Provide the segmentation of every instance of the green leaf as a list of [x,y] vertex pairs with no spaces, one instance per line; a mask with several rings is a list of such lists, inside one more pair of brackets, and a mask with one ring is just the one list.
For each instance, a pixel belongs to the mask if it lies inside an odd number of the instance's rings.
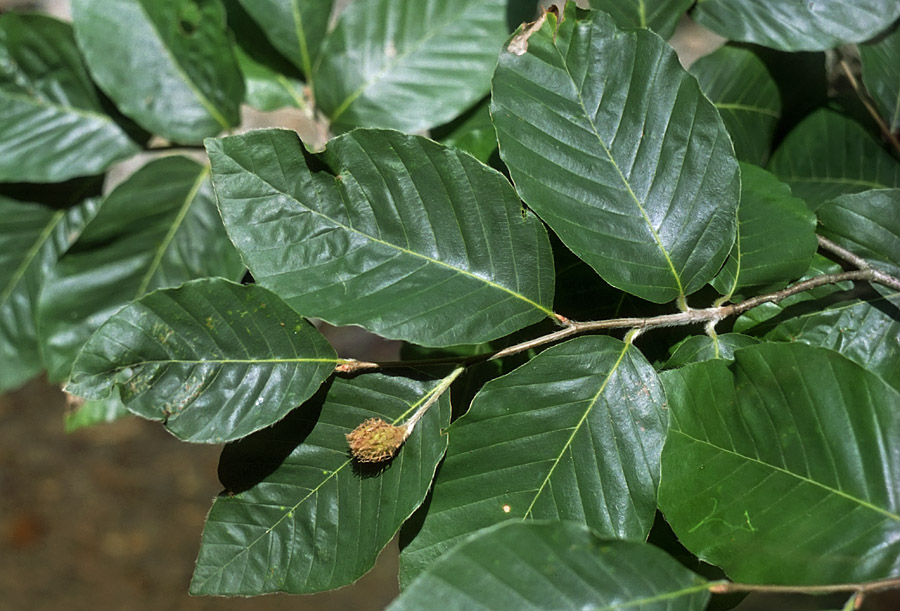
[[759,294],[780,289],[807,271],[818,248],[816,233],[816,217],[799,198],[792,197],[790,188],[770,173],[750,164],[741,164],[742,196],[739,210],[737,239],[723,268],[710,284],[730,300],[747,288]]
[[110,316],[128,302],[154,289],[177,285],[194,278],[218,275],[240,280],[244,269],[238,254],[228,240],[216,207],[208,169],[184,157],[168,157],[148,163],[107,196],[96,215],[75,244],[49,273],[39,306],[40,333],[49,379],[58,381],[66,378],[77,353],[93,332]]
[[228,25],[235,39],[235,54],[244,79],[246,90],[244,102],[261,111],[269,111],[288,106],[304,108],[306,104],[304,97],[302,75],[299,70],[280,54],[269,41],[264,33],[237,0],[225,0]]
[[421,575],[388,607],[388,611],[401,611],[439,608],[446,611],[493,611],[498,609],[609,610],[637,608],[648,611],[698,611],[705,608],[709,595],[707,582],[658,549],[645,543],[603,540],[584,526],[565,522],[547,523],[523,523],[507,522],[481,531],[452,550]]
[[246,89],[245,102],[254,108],[263,111],[270,111],[289,106],[302,108],[306,105],[303,96],[303,82],[275,70],[267,63],[259,59],[242,47],[237,47],[235,51],[238,63],[245,80]]
[[900,164],[894,159],[857,123],[832,111],[822,109],[809,116],[791,131],[773,155],[768,169],[791,186],[794,195],[803,199],[812,210],[816,210],[822,203],[843,194],[881,188],[900,187]]
[[896,575],[900,567],[900,514],[895,486],[900,468],[900,394],[880,378],[835,352],[802,344],[763,344],[738,350],[730,367],[722,361],[708,361],[661,374],[673,418],[661,461],[660,507],[681,542],[702,560],[720,566],[733,580],[751,583],[788,584],[816,584],[862,582]]
[[401,553],[401,583],[406,583],[449,548],[474,531],[510,518],[569,520],[586,524],[604,537],[645,541],[655,516],[660,454],[666,431],[665,397],[652,367],[637,349],[611,337],[582,337],[548,349],[509,374],[486,383],[474,400],[468,412],[450,428],[450,448],[435,483],[434,493],[420,531]]
[[328,23],[334,0],[239,0],[242,7],[258,24],[265,33],[272,45],[301,70],[309,80],[318,61],[322,44],[326,37]]
[[839,303],[830,307],[800,314],[782,321],[773,330],[766,334],[765,338],[772,341],[801,342],[815,346],[832,349],[878,375],[887,383],[900,391],[900,378],[897,374],[900,369],[900,315],[879,297],[868,300],[855,300]]
[[883,117],[892,131],[900,130],[900,64],[897,60],[900,55],[900,27],[888,35],[870,44],[860,45],[859,50],[862,67],[862,77],[866,88],[877,103]]
[[519,32],[501,55],[493,82],[492,114],[498,133],[500,151],[520,194],[572,251],[592,266],[611,285],[660,304],[697,291],[716,274],[734,242],[736,211],[739,199],[739,171],[730,140],[715,108],[700,92],[697,82],[682,69],[672,49],[653,33],[644,30],[621,32],[604,13],[582,11],[569,3],[563,22],[549,14],[539,30]]
[[618,27],[623,29],[640,28],[649,28],[665,39],[671,37],[679,20],[691,5],[694,0],[593,0],[590,4],[592,9],[601,10],[609,14],[615,21]]
[[894,0],[847,0],[843,1],[823,0],[785,2],[784,0],[700,0],[691,15],[698,23],[729,39],[753,43],[788,51],[816,51],[829,49],[847,43],[861,42],[871,38],[885,29],[900,16],[900,5]]
[[333,139],[318,158],[307,153],[293,131],[267,130],[207,142],[219,204],[228,231],[255,278],[305,314],[339,325],[358,324],[384,337],[399,338],[430,347],[479,343],[501,337],[551,315],[553,263],[545,228],[525,210],[506,178],[468,155],[422,138],[389,131],[359,130]]
[[743,161],[760,165],[768,159],[775,128],[781,116],[781,100],[777,85],[762,60],[750,50],[731,46],[724,46],[711,54],[700,58],[690,68],[690,73],[697,78],[702,91],[716,106],[733,141],[737,158]]
[[66,392],[90,399],[107,399],[115,386],[128,410],[147,419],[162,421],[173,434],[184,440],[205,443],[220,443],[243,437],[283,418],[289,411],[313,395],[341,360],[315,328],[276,296],[258,285],[243,286],[220,278],[191,281],[178,288],[155,291],[119,310],[97,330],[77,356]]
[[821,206],[817,211],[824,236],[865,259],[872,265],[900,278],[900,189],[878,189],[855,194],[841,196]]
[[227,493],[217,497],[206,521],[201,548],[191,586],[192,595],[250,595],[278,591],[306,593],[340,587],[357,579],[373,566],[379,553],[425,497],[447,442],[441,430],[449,424],[450,402],[445,393],[425,415],[392,462],[380,472],[367,470],[350,460],[345,435],[369,417],[379,417],[392,422],[404,419],[438,387],[435,383],[369,373],[350,380],[335,378],[326,393],[322,392],[273,427],[224,448],[219,471]]
[[316,99],[319,106],[332,120],[332,129],[340,133],[357,126],[391,128],[409,132],[421,131],[449,121],[487,94],[498,52],[509,31],[507,23],[508,0],[371,0],[350,5],[325,43],[316,77]]
[[139,148],[104,110],[99,95],[90,79],[76,45],[71,26],[46,16],[7,14],[0,16],[0,181],[58,182],[74,177],[101,173],[114,162],[136,153]]
[[23,203],[0,197],[0,364],[0,392],[14,389],[39,373],[43,367],[39,349],[36,325],[38,297],[49,269],[76,238],[97,208],[96,202],[91,200],[67,210],[58,210],[32,203]]
[[736,333],[728,333],[710,337],[705,335],[699,336],[690,336],[675,346],[668,361],[663,365],[663,369],[672,369],[684,366],[688,364],[717,359],[730,361],[734,360],[734,351],[739,348],[759,343],[758,339],[749,336]]
[[[842,291],[848,291],[853,288],[853,282],[847,281],[835,285],[831,284],[818,287],[789,297],[777,303],[766,303],[758,306],[741,315],[736,319],[733,330],[742,333],[751,332],[755,335],[760,336],[777,323],[778,317],[783,316],[786,311],[794,311],[798,309],[818,311],[816,300],[827,298],[833,294]],[[806,274],[798,280],[808,279],[818,275],[839,273],[844,270],[840,265],[816,253]]]
[[76,37],[94,79],[123,113],[148,130],[169,140],[181,143],[199,143],[204,138],[235,126],[241,121],[239,107],[244,95],[243,81],[225,29],[225,12],[219,0],[207,0],[201,3],[193,0],[72,0],[72,10]]

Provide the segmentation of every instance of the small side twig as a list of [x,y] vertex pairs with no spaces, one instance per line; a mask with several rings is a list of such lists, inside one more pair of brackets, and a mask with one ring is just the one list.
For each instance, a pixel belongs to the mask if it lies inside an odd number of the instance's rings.
[[873,274],[873,281],[894,289],[900,291],[900,279],[894,277],[880,270],[874,268],[864,259],[821,235],[817,235],[818,242],[821,247],[861,270],[870,270]]
[[900,589],[900,577],[894,577],[886,579],[868,582],[838,584],[815,586],[772,585],[746,584],[725,581],[712,582],[708,588],[711,593],[716,594],[747,593],[755,592],[777,594],[796,594],[819,595],[846,592],[852,592],[857,594],[857,602],[865,594],[895,589]]
[[865,91],[863,91],[859,83],[845,60],[841,59],[839,63],[851,86],[869,113],[876,122],[880,130],[884,136],[890,143],[896,152],[900,155],[900,141],[881,116],[877,109],[874,107]]

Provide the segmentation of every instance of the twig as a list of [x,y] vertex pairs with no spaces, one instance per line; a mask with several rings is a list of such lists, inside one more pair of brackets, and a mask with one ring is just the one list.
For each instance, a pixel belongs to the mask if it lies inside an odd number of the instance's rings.
[[464,371],[464,367],[460,366],[455,369],[434,388],[431,395],[413,414],[403,425],[406,429],[406,437],[410,435],[418,421],[422,418],[427,411],[441,396],[450,386],[455,379]]
[[858,594],[870,593],[894,589],[900,589],[900,576],[882,580],[859,583],[851,583],[815,586],[771,585],[746,584],[723,581],[714,582],[709,585],[709,591],[714,594],[724,594],[758,592],[777,594],[798,594],[817,595],[847,592],[854,592]]
[[[782,290],[751,298],[736,304],[724,305],[644,318],[629,317],[583,322],[570,321],[560,330],[504,348],[496,352],[469,356],[407,361],[376,362],[358,361],[349,359],[337,366],[336,371],[344,373],[353,373],[370,370],[404,367],[418,367],[438,365],[458,364],[464,367],[475,363],[507,357],[563,340],[580,334],[604,330],[627,329],[644,331],[658,328],[702,324],[711,329],[722,319],[738,315],[764,303],[777,303],[791,296],[821,286],[849,281],[862,280],[879,283],[900,290],[900,280],[868,266],[864,269],[833,274],[820,275],[797,283]],[[830,244],[825,238],[819,238]],[[823,244],[824,248],[831,248]]]
[[900,291],[900,280],[886,273],[874,268],[863,258],[840,246],[834,242],[820,235],[817,235],[819,245],[824,249],[836,255],[861,270],[871,270],[874,275],[873,281],[894,289]]
[[871,103],[868,96],[862,89],[845,60],[841,59],[839,63],[843,71],[855,92],[869,113],[877,123],[882,133],[891,144],[897,153],[900,154],[900,142],[897,137],[886,123],[876,108]]

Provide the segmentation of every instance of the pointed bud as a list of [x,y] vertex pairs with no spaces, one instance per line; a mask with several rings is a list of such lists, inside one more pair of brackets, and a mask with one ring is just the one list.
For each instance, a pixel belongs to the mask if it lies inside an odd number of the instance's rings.
[[346,435],[352,455],[357,461],[373,463],[385,461],[393,457],[403,444],[407,436],[407,429],[403,426],[394,426],[379,418],[369,418],[350,433]]

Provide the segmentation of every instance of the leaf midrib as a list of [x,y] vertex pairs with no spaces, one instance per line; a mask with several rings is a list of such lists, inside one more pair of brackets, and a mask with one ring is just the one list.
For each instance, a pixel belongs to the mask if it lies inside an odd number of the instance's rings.
[[321,212],[305,205],[293,195],[282,190],[245,166],[239,160],[228,154],[230,159],[249,175],[254,177],[272,189],[276,193],[285,197],[294,202],[303,209],[329,222],[337,227],[360,236],[374,243],[391,248],[404,254],[420,258],[430,263],[452,270],[457,273],[475,280],[488,286],[506,293],[536,309],[549,318],[556,320],[556,316],[552,310],[513,290],[468,271],[428,256],[380,239],[340,222]]
[[708,591],[711,584],[704,582],[692,586],[644,598],[630,600],[621,604],[615,604],[594,608],[598,611],[613,611],[635,607],[650,603],[678,598],[688,595],[703,591]]
[[339,358],[325,358],[293,357],[292,358],[228,359],[161,359],[147,360],[130,363],[90,373],[91,376],[104,376],[113,375],[125,370],[150,365],[189,365],[193,366],[207,364],[232,365],[286,364],[305,363],[329,363],[337,365],[354,362]]
[[369,79],[356,90],[345,98],[330,117],[333,124],[337,123],[340,116],[342,116],[346,111],[366,90],[379,81],[391,70],[395,68],[407,57],[416,51],[426,43],[439,34],[447,27],[454,24],[456,22],[452,19],[449,21],[443,21],[432,30],[426,32],[424,36],[403,52],[390,59],[390,61],[384,64],[377,74]]
[[535,492],[532,501],[522,517],[523,521],[528,519],[538,499],[545,489],[561,460],[572,444],[576,436],[593,410],[599,400],[612,377],[616,372],[629,348],[629,344],[625,344],[616,361],[604,379],[598,391],[591,399],[582,416],[573,429],[569,437],[563,445],[542,483]]
[[812,485],[857,504],[860,506],[881,514],[895,521],[900,522],[900,516],[877,506],[863,499],[858,498],[848,493],[786,469],[761,460],[715,444],[711,441],[697,438],[681,430],[672,429],[670,433],[679,434],[686,438],[729,455],[757,464],[796,479],[804,483]]
[[37,97],[33,97],[23,93],[15,93],[8,90],[0,89],[0,97],[4,97],[10,100],[20,102],[33,107],[52,109],[65,115],[75,115],[89,119],[100,121],[119,130],[118,125],[114,122],[110,116],[94,111],[73,106],[66,106]]
[[151,29],[156,36],[160,46],[164,51],[170,61],[172,66],[185,84],[194,94],[197,100],[207,111],[210,115],[223,129],[227,130],[230,126],[228,122],[211,101],[194,84],[182,67],[172,50],[164,43],[164,38],[160,32],[156,23],[150,16],[145,7],[142,0],[138,0],[136,3],[144,16]]
[[723,110],[732,110],[752,112],[772,117],[777,119],[781,119],[781,113],[767,108],[738,103],[718,102],[714,102],[714,106],[718,109]]
[[565,58],[556,43],[554,34],[553,47],[559,57],[561,65],[565,71],[577,96],[577,102],[590,126],[591,130],[626,189],[650,232],[670,271],[675,281],[678,292],[680,298],[684,298],[685,294],[681,279],[658,233],[654,227],[642,203],[633,190],[629,181],[623,173],[612,153],[601,136],[593,119],[587,109],[581,91],[569,69]]
[[65,214],[65,210],[60,210],[53,214],[39,234],[21,262],[12,275],[9,282],[0,295],[0,309],[4,306],[15,290],[19,283],[22,279],[33,261]]
[[135,300],[144,295],[152,279],[159,267],[167,249],[181,226],[200,189],[210,172],[209,166],[205,166],[201,170],[187,195],[169,229],[157,248],[153,258],[140,282],[137,290],[132,299]]

